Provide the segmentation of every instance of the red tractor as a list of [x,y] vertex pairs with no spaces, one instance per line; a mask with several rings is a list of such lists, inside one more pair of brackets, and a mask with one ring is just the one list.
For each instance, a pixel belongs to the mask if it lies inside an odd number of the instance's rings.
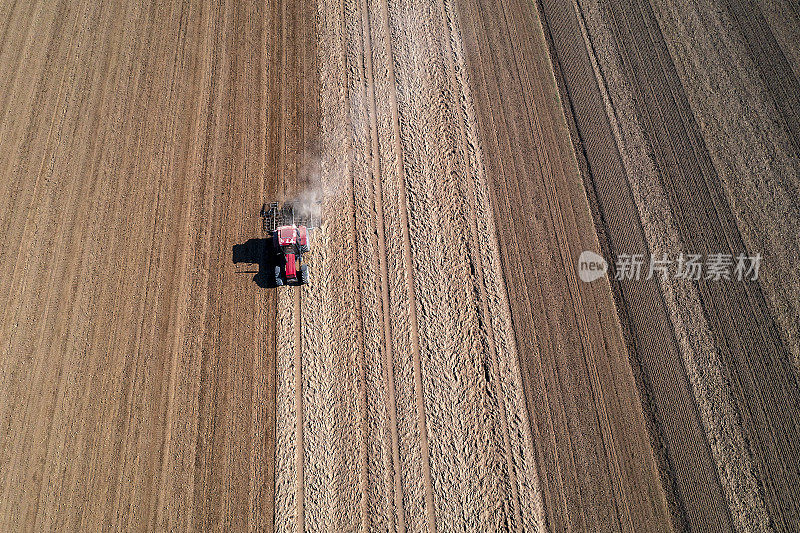
[[276,286],[289,285],[300,285],[307,284],[309,279],[308,265],[302,264],[302,255],[310,250],[306,226],[287,225],[278,227],[272,234],[273,248],[276,254],[276,264],[274,268],[274,282]]

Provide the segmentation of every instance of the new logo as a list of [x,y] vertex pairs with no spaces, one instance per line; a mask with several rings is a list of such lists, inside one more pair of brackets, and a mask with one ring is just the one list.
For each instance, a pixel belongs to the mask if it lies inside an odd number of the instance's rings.
[[588,283],[596,280],[604,276],[608,269],[608,265],[604,258],[595,252],[586,250],[582,252],[578,259],[578,274],[581,280]]

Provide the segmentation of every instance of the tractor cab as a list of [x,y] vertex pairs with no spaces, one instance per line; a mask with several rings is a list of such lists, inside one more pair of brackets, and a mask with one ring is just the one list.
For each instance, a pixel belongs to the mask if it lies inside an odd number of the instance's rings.
[[307,230],[305,226],[292,226],[281,226],[276,231],[277,244],[283,249],[284,253],[297,253],[295,250],[308,246],[308,241]]

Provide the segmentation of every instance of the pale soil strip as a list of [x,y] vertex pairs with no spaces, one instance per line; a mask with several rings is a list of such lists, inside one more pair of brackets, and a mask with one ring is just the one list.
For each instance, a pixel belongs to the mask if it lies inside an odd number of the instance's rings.
[[374,2],[369,5],[369,27],[371,32],[374,94],[377,145],[374,152],[381,162],[381,195],[387,268],[389,273],[390,313],[392,320],[393,357],[391,370],[394,376],[400,453],[400,472],[406,527],[417,532],[430,526],[426,511],[426,493],[423,466],[417,392],[413,356],[413,331],[410,314],[412,303],[408,298],[408,275],[405,252],[404,226],[401,221],[402,211],[400,193],[401,182],[399,176],[401,158],[406,156],[396,151],[392,106],[390,93],[395,90],[394,80],[389,75],[388,63],[392,59],[387,54],[390,50],[385,40],[393,41],[393,35],[387,35],[382,3]]
[[[474,257],[469,245],[480,246],[469,234],[474,214],[469,197],[475,187],[473,172],[464,158],[468,149],[460,132],[460,100],[464,97],[448,72],[453,73],[453,63],[444,56],[452,53],[442,39],[441,27],[447,28],[445,39],[452,39],[440,6],[422,6],[414,2],[392,4],[392,21],[396,27],[394,40],[401,120],[403,127],[403,156],[409,170],[407,183],[416,272],[419,283],[420,329],[425,385],[426,408],[430,418],[432,475],[436,494],[458,494],[458,497],[437,499],[437,520],[442,524],[457,523],[468,529],[514,527],[517,502],[512,474],[508,471],[508,451],[502,422],[497,417],[504,409],[489,391],[496,389],[497,383],[483,377],[493,364],[493,331],[487,329],[487,317],[480,317],[482,286],[480,260]],[[447,265],[446,273],[437,265]],[[415,117],[424,112],[425,120]]]
[[317,229],[313,235],[313,251],[303,257],[310,262],[313,272],[313,280],[306,288],[289,289],[302,293],[302,307],[301,338],[295,342],[302,342],[302,358],[295,363],[302,366],[302,397],[303,411],[302,415],[304,460],[303,470],[306,481],[297,491],[305,491],[304,501],[305,527],[307,531],[332,531],[340,529],[332,524],[329,511],[335,508],[332,504],[336,497],[332,480],[339,460],[337,443],[333,427],[336,421],[336,406],[333,389],[338,389],[340,383],[329,370],[335,362],[331,355],[331,348],[334,341],[326,336],[331,334],[330,324],[323,307],[328,300],[324,294],[327,284],[331,282],[326,257],[325,237]]
[[[337,124],[346,124],[350,108],[347,77],[345,73],[345,58],[339,41],[334,44],[330,42],[320,48],[320,57],[336,58],[336,62],[324,61],[321,74],[322,82],[322,94],[338,101],[334,92],[338,90],[344,98],[344,105],[334,108],[342,110],[341,114],[322,112],[322,131],[337,131],[340,135],[325,136],[343,153],[331,161],[323,161],[321,170],[324,187],[337,187],[341,195],[349,185],[347,219],[342,222],[350,227],[350,232],[345,234],[345,238],[352,246],[349,268],[353,273],[353,289],[356,293],[352,296],[353,306],[355,310],[355,330],[357,361],[358,416],[360,420],[360,440],[359,477],[361,524],[361,532],[370,531],[372,521],[369,512],[369,420],[367,388],[367,367],[363,302],[367,284],[360,255],[360,240],[358,218],[356,211],[356,179],[352,170],[352,137],[350,129],[336,128],[333,124],[329,124],[327,120],[335,120]],[[327,68],[334,68],[335,75],[331,75]],[[326,81],[333,84],[329,93]],[[328,35],[319,30],[318,35]],[[345,28],[339,19],[340,28]]]
[[[305,413],[304,443],[306,458],[306,522],[308,531],[353,531],[361,525],[364,517],[359,513],[365,494],[361,491],[364,436],[356,429],[365,416],[360,410],[359,356],[364,355],[357,343],[360,322],[355,314],[357,291],[352,275],[354,265],[349,262],[349,256],[339,252],[350,244],[344,234],[351,232],[347,222],[347,209],[342,207],[338,194],[336,199],[325,203],[325,225],[312,233],[312,252],[307,255],[313,273],[309,285],[303,289],[303,378]],[[341,174],[326,174],[326,185],[342,178]]]
[[372,175],[374,163],[372,156],[372,118],[366,109],[367,95],[363,18],[359,11],[360,3],[354,0],[345,3],[343,12],[334,5],[328,11],[336,14],[327,33],[341,49],[342,62],[346,65],[346,84],[336,98],[335,109],[337,105],[346,110],[349,123],[338,121],[337,135],[352,137],[347,149],[351,168],[345,166],[353,180],[353,199],[359,266],[362,270],[359,292],[363,313],[365,364],[365,390],[367,409],[364,413],[367,429],[365,436],[367,451],[365,460],[367,469],[367,515],[363,521],[372,529],[396,531],[397,515],[395,492],[395,468],[392,432],[396,430],[396,402],[388,397],[383,301],[378,234],[378,220],[376,216],[375,181]]
[[662,28],[671,36],[666,42],[705,140],[746,246],[751,253],[761,253],[763,257],[760,273],[760,281],[785,344],[792,353],[794,365],[800,370],[800,300],[794,296],[800,293],[800,250],[797,238],[800,233],[800,163],[776,108],[741,37],[728,29],[732,24],[709,0],[693,1],[654,1],[654,11]]
[[[520,508],[520,494],[513,462],[514,458],[510,445],[510,436],[506,405],[507,397],[502,396],[501,383],[498,374],[498,355],[495,335],[492,329],[490,308],[501,314],[503,308],[495,306],[490,307],[488,303],[486,271],[489,278],[497,279],[502,277],[501,270],[486,270],[484,261],[489,253],[481,257],[478,250],[489,251],[499,246],[495,239],[490,238],[488,243],[482,243],[481,235],[489,235],[493,238],[497,233],[481,233],[477,230],[478,218],[487,226],[489,202],[477,204],[476,192],[485,189],[485,181],[480,183],[482,164],[477,148],[470,149],[465,130],[469,130],[472,135],[470,140],[477,141],[477,136],[474,130],[475,119],[467,84],[463,78],[464,66],[460,34],[450,4],[440,0],[441,22],[446,30],[442,33],[446,37],[444,46],[448,75],[450,82],[450,90],[458,99],[460,115],[458,121],[460,149],[469,152],[464,159],[464,177],[478,175],[475,183],[462,184],[460,193],[468,199],[469,212],[477,213],[474,221],[470,216],[467,224],[470,229],[469,242],[476,243],[469,247],[471,265],[477,265],[476,273],[482,328],[486,337],[494,371],[494,393],[499,400],[497,405],[502,423],[502,435],[505,459],[511,492],[514,519],[518,529],[526,526],[530,529],[530,524],[523,524]],[[535,469],[535,464],[531,462],[528,466]],[[457,80],[458,73],[462,74],[461,80]],[[476,141],[472,146],[480,146]],[[510,320],[504,324],[510,326]],[[458,72],[456,65],[458,59]]]
[[[393,43],[399,110],[403,126],[403,158],[406,180],[401,186],[407,188],[410,229],[415,262],[417,301],[419,308],[426,415],[429,421],[432,487],[436,495],[437,522],[444,528],[457,522],[467,529],[480,529],[482,512],[504,523],[505,489],[497,472],[498,461],[487,425],[492,429],[497,410],[483,404],[483,394],[487,386],[480,381],[483,358],[473,285],[465,228],[469,227],[465,199],[460,196],[461,163],[453,155],[457,130],[452,113],[442,108],[456,107],[447,91],[446,61],[437,38],[435,7],[413,2],[397,2],[392,4]],[[486,527],[497,527],[486,519]],[[439,498],[445,494],[453,494],[448,498]]]
[[462,116],[462,141],[468,152],[468,162],[475,175],[475,185],[466,188],[476,194],[469,197],[476,215],[472,238],[481,256],[481,280],[480,284],[482,299],[489,302],[483,304],[484,321],[488,324],[497,373],[495,377],[499,382],[504,434],[514,495],[515,514],[523,531],[545,530],[545,521],[539,480],[537,474],[529,419],[526,409],[518,357],[514,343],[510,310],[503,281],[502,269],[494,251],[499,245],[496,241],[497,233],[491,213],[491,205],[477,130],[477,121],[467,80],[463,47],[454,9],[450,1],[446,0],[443,5],[448,16],[454,59],[451,74],[457,79]]
[[365,288],[362,282],[358,231],[355,210],[355,176],[350,172],[352,135],[346,125],[350,110],[347,95],[348,84],[341,40],[344,28],[340,12],[329,13],[320,2],[317,50],[319,57],[327,59],[320,62],[321,131],[326,132],[319,140],[319,162],[308,167],[310,185],[319,187],[323,193],[323,227],[313,231],[310,259],[311,279],[303,299],[310,309],[304,321],[304,380],[306,408],[306,461],[309,474],[307,516],[308,530],[369,530],[368,400],[366,392],[366,368],[361,301]]
[[[705,317],[699,297],[693,284],[670,280],[660,283],[678,339],[700,412],[729,504],[736,511],[733,516],[739,531],[760,530],[766,522],[766,511],[755,487],[755,479],[746,445],[737,420],[724,368]],[[678,249],[690,254],[694,251],[684,250],[670,208],[667,192],[663,189],[653,163],[646,150],[646,143],[633,106],[632,97],[620,75],[622,71],[617,62],[614,43],[603,19],[600,5],[592,0],[583,0],[576,9],[593,63],[622,158],[628,171],[630,183],[652,254],[659,257],[666,252],[672,254]]]
[[297,526],[299,521],[298,486],[297,441],[298,431],[296,427],[299,419],[296,401],[297,393],[295,350],[294,321],[292,317],[294,310],[294,301],[290,292],[282,290],[278,297],[277,325],[276,422],[276,483],[275,506],[275,530],[281,532],[300,531]]
[[[313,276],[304,293],[304,306],[310,308],[303,321],[304,351],[303,358],[305,417],[305,440],[307,475],[306,523],[309,531],[352,531],[362,527],[367,514],[361,512],[366,501],[365,482],[366,450],[365,425],[366,418],[364,384],[359,375],[363,372],[363,348],[359,342],[361,323],[357,312],[359,295],[356,280],[357,262],[351,264],[351,255],[340,251],[354,244],[350,240],[352,211],[342,204],[349,201],[346,196],[338,194],[324,202],[325,225],[313,232],[313,251],[309,255]],[[325,184],[332,186],[343,178],[343,174],[325,172]]]
[[303,380],[302,373],[302,327],[301,304],[301,289],[290,289],[293,295],[294,303],[292,318],[294,333],[294,370],[296,419],[295,423],[296,437],[296,487],[295,491],[297,503],[296,529],[299,533],[305,531],[305,488],[304,448],[305,444],[303,438],[304,416]]
[[[347,381],[338,379],[333,369],[338,363],[333,346],[344,348],[331,322],[330,311],[326,312],[326,303],[332,301],[326,289],[337,282],[330,278],[333,270],[329,268],[327,238],[323,231],[316,229],[312,235],[312,252],[304,255],[304,260],[309,260],[312,277],[308,287],[289,289],[302,293],[301,327],[302,357],[302,380],[304,472],[305,484],[297,489],[305,491],[304,503],[305,525],[307,531],[332,531],[342,529],[332,521],[334,511],[340,508],[333,504],[339,496],[334,485],[338,466],[342,465],[345,445],[334,432],[340,409],[336,397],[340,387],[347,387]],[[349,490],[354,490],[358,484],[354,484]]]
[[407,296],[410,303],[408,307],[411,332],[411,342],[415,392],[422,465],[422,471],[425,490],[425,502],[429,531],[436,531],[436,523],[430,467],[430,458],[420,357],[419,327],[417,321],[417,307],[414,283],[414,263],[412,257],[405,171],[402,158],[403,150],[400,132],[399,114],[397,98],[397,83],[394,70],[394,58],[392,52],[392,35],[389,21],[388,0],[381,0],[381,15],[383,25],[387,75],[390,89],[388,92],[392,123],[400,203],[400,223],[402,231],[404,262],[405,260]]
[[[282,460],[276,462],[276,531],[294,531],[301,533],[306,530],[306,502],[304,422],[305,403],[303,395],[304,384],[301,292],[292,286],[279,289],[277,361],[277,410],[291,416],[277,423],[276,456]],[[280,90],[280,105],[278,169],[278,198],[289,198],[294,192],[294,188],[302,178],[297,175],[298,141],[302,137],[301,124],[292,122],[290,116],[297,117],[293,102],[290,98],[290,86],[297,90],[297,81],[282,78]],[[281,2],[281,32],[282,48],[281,67],[292,75],[301,76],[300,63],[297,56],[302,53],[302,43],[298,42],[297,13],[288,2]],[[292,323],[291,341],[287,343],[289,332],[281,337],[281,329],[286,327],[283,323]],[[292,432],[292,437],[285,436],[286,432]],[[284,386],[287,394],[280,394]],[[287,369],[285,361],[291,360]],[[291,407],[281,404],[291,402]]]
[[384,212],[382,169],[380,151],[373,62],[373,55],[370,16],[366,0],[361,0],[360,7],[364,47],[364,67],[367,97],[366,105],[368,112],[371,136],[371,154],[375,216],[377,223],[377,250],[381,282],[382,307],[384,342],[384,380],[386,384],[389,404],[390,425],[394,471],[394,494],[397,531],[402,532],[406,531],[406,513],[403,500],[403,487],[401,474],[400,443],[398,424],[397,392],[395,379],[392,317],[390,313],[391,306],[389,280],[389,268],[387,264],[386,223]]
[[[360,362],[362,381],[360,390],[362,439],[362,530],[396,530],[392,479],[394,468],[389,424],[396,409],[395,404],[389,402],[384,381],[383,347],[382,292],[378,252],[377,223],[374,211],[374,180],[370,178],[371,160],[361,155],[370,153],[371,140],[369,118],[361,103],[366,100],[363,29],[356,2],[346,2],[342,11],[335,6],[326,8],[328,29],[320,34],[329,46],[328,61],[322,61],[323,65],[337,74],[339,83],[331,80],[331,88],[327,84],[330,76],[322,75],[323,101],[334,103],[323,106],[322,122],[327,125],[329,120],[335,123],[323,129],[332,133],[325,139],[335,144],[337,157],[330,162],[324,158],[329,151],[323,149],[322,174],[324,183],[349,180],[351,189],[352,239],[358,305],[362,330],[358,334],[362,351]],[[341,117],[331,112],[342,109]]]
[[[364,180],[361,176],[368,173],[368,163],[364,168],[367,172],[360,172],[357,170],[365,162],[356,156],[353,160],[354,168],[353,175],[353,184],[354,202],[358,207],[355,212],[356,218],[356,228],[360,228],[362,225],[366,225],[366,228],[370,228],[370,224],[373,229],[366,231],[362,231],[359,229],[357,233],[360,235],[359,246],[359,255],[364,259],[361,259],[360,263],[367,266],[367,272],[370,272],[369,267],[372,267],[372,272],[380,272],[380,253],[370,253],[370,250],[375,250],[375,245],[379,246],[382,244],[386,246],[390,240],[393,245],[393,250],[401,251],[402,247],[397,246],[401,240],[395,238],[393,239],[388,239],[388,235],[385,236],[386,238],[373,241],[369,238],[365,238],[371,233],[375,235],[379,233],[379,226],[374,224],[376,219],[380,222],[380,218],[391,217],[392,223],[384,227],[390,228],[394,235],[398,234],[398,228],[400,227],[398,213],[394,212],[387,212],[387,208],[380,205],[386,205],[388,201],[392,203],[388,205],[395,205],[399,206],[399,190],[388,188],[385,184],[375,183],[374,177],[371,184],[375,191],[375,195],[381,192],[382,198],[382,202],[376,202],[377,205],[371,206],[367,202],[365,205],[364,201],[365,195],[364,196],[365,185],[367,191],[366,198],[370,198],[371,194],[369,194],[369,182]],[[354,122],[354,149],[357,154],[367,153],[371,152],[369,148],[371,141],[368,137],[372,137],[372,132],[375,131],[371,125],[376,119],[371,116],[364,117],[363,110],[358,104],[360,102],[370,102],[368,87],[366,97],[360,88],[356,85],[349,93],[353,103],[351,105],[351,118]],[[392,139],[391,135],[384,135],[384,132],[392,133],[391,122],[387,120],[387,117],[391,117],[391,109],[387,106],[384,98],[379,99],[379,101],[382,106],[377,114],[378,117],[380,117],[381,123],[380,135],[378,141],[380,148],[381,161],[386,160],[392,161],[392,154],[397,153],[391,150],[394,148],[390,141],[389,145],[383,144],[386,139]],[[374,396],[372,395],[373,391],[378,392],[374,387],[374,383],[379,383],[387,378],[381,380],[379,372],[374,372],[374,365],[368,365],[365,369],[365,376],[368,382],[366,390],[367,394],[366,398],[370,406],[374,405]],[[375,292],[374,297],[372,287],[374,287],[374,283],[366,283],[364,288],[362,290],[362,297],[365,298],[365,302],[371,300],[378,304],[380,298]],[[400,373],[400,375],[404,375],[403,385],[404,387],[413,384],[413,373],[404,374],[404,364],[401,364],[397,367]],[[389,254],[389,258],[392,262],[392,270],[399,268],[398,272],[402,272],[402,262],[397,259],[403,255],[401,254],[395,255],[394,253]],[[402,279],[395,281],[393,281],[391,294],[401,296],[404,290]],[[475,513],[480,512],[480,509],[487,503],[478,496],[476,503],[473,507],[464,507],[463,510],[469,510],[470,513]],[[461,237],[455,238],[455,240],[462,251],[461,252],[461,257],[469,257],[468,249],[463,248],[463,243],[470,241]],[[370,501],[365,503],[372,514],[376,500],[375,501],[373,494],[372,484],[371,482],[367,484],[370,488]],[[374,459],[369,458],[366,462],[370,481],[374,478],[372,472],[374,472]],[[410,405],[413,405],[415,396],[413,387],[411,388],[406,388],[404,394],[407,394],[403,397],[411,400]],[[355,64],[356,68],[356,73],[358,70],[359,61],[358,54],[354,54],[350,51],[348,51],[348,56],[351,60],[351,64]],[[382,217],[373,216],[364,218],[364,214],[372,210],[377,214],[378,206],[382,206]],[[378,512],[374,517],[371,513],[370,518],[370,524],[373,525],[378,522],[374,522],[375,518],[381,520],[384,515],[380,514],[380,510],[383,507],[378,507]],[[492,500],[489,505],[495,505],[499,503],[503,505],[508,505],[513,507],[513,503],[509,500],[505,502],[501,500]],[[500,444],[501,448],[504,441],[501,433],[495,433],[495,438],[500,440],[493,441],[495,446]],[[431,178],[444,174],[446,175],[446,172],[442,171],[430,172],[427,175]],[[467,227],[469,223],[469,217],[472,216],[463,212],[461,216],[467,215],[463,223],[458,224],[462,226]],[[363,327],[367,328],[375,327],[369,323],[374,322],[374,321],[365,319]],[[413,450],[414,443],[413,440],[404,440],[405,442],[402,446],[411,446]],[[463,435],[469,437],[474,437],[474,431],[463,431]],[[410,481],[415,484],[419,483],[421,478],[418,474],[416,478],[410,478]],[[457,203],[449,203],[446,204],[449,211],[455,208]],[[417,458],[416,464],[412,463],[408,463],[410,467],[415,467],[415,469],[419,469],[419,462]],[[388,488],[390,489],[382,494],[392,495],[392,484],[390,483]],[[450,329],[454,328],[464,327],[457,322],[456,320]],[[404,469],[403,474],[403,480],[407,479],[410,473]],[[372,342],[372,340],[367,340],[375,337],[366,334],[365,338],[365,342]],[[359,133],[365,129],[369,130],[369,133],[364,137]],[[375,309],[378,305],[365,305],[365,309]],[[372,50],[376,57],[383,59],[380,55],[380,51]],[[435,340],[432,336],[430,339],[426,338],[426,346],[431,342],[435,342]],[[312,453],[308,439],[307,441],[307,454]],[[463,473],[457,474],[462,477],[466,476],[469,479],[466,468]],[[479,404],[475,403],[471,403],[468,409],[473,409]],[[496,414],[501,409],[490,409],[490,413]],[[405,413],[412,412],[412,417],[407,419],[413,420],[413,411],[408,411],[406,406],[404,410]],[[414,426],[404,426],[404,430],[403,434]],[[427,43],[436,40],[429,36],[427,36]],[[433,330],[441,331],[440,326],[432,326]],[[381,13],[379,12],[373,17],[380,20]],[[307,394],[304,398],[306,402],[312,401]],[[408,152],[406,151],[402,152],[403,157],[410,156]],[[412,209],[413,201],[409,197],[409,203],[410,209]],[[368,448],[370,450],[375,450],[374,444],[370,444]],[[308,516],[312,516],[313,512],[308,506]],[[328,241],[328,246],[335,246],[334,241]],[[384,84],[383,89],[384,91],[385,89],[386,80],[382,78],[381,83]],[[398,325],[403,326],[404,322],[396,322],[392,325]],[[366,253],[361,254],[361,244],[364,244],[363,248]],[[472,477],[470,481],[474,482],[480,477]],[[319,274],[322,280],[326,279],[325,274]],[[456,182],[452,185],[457,189],[460,187]],[[310,328],[309,333],[311,335],[317,335]],[[376,443],[375,439],[371,437],[370,439],[370,443]],[[310,425],[311,421],[307,416],[306,418],[307,422],[306,423]],[[473,314],[472,324],[477,324]],[[470,389],[476,391],[483,390],[484,389],[479,388]],[[327,211],[329,214],[326,216],[338,216]],[[404,457],[404,462],[408,462],[409,458]],[[391,466],[384,471],[386,472],[390,472]],[[307,412],[310,413],[312,408],[310,405]],[[368,434],[371,436],[376,434],[372,431]],[[473,344],[471,350],[479,345]],[[310,380],[315,376],[308,376],[307,379]],[[323,263],[322,268],[329,268]],[[475,374],[477,375],[482,374],[482,370]],[[420,506],[414,508],[417,509],[425,508]],[[483,451],[481,447],[478,447],[478,451]],[[406,490],[404,495],[408,496],[408,491]],[[374,427],[370,421],[369,427]],[[443,62],[444,58],[440,58],[439,61]],[[424,506],[424,499],[420,500]],[[324,242],[320,242],[319,245],[324,245]],[[336,143],[337,141],[333,139],[332,143]],[[466,263],[461,263],[467,268]],[[380,328],[375,332],[380,333]],[[394,11],[394,5],[390,8]],[[366,124],[367,120],[369,120],[370,124]],[[409,219],[409,225],[413,222]],[[311,501],[309,498],[308,504],[309,506]],[[403,405],[409,406],[408,402]],[[354,70],[348,70],[348,72],[353,72]],[[401,119],[403,114],[399,113]],[[392,17],[397,17],[393,13]],[[399,87],[401,82],[397,82]],[[343,98],[340,94],[338,98]],[[403,148],[407,151],[407,146]],[[405,334],[411,333],[407,330],[402,330],[409,332]],[[488,338],[484,340],[488,343]],[[388,377],[388,373],[383,375]],[[403,416],[408,417],[408,413]],[[462,286],[459,282],[458,287]],[[364,276],[368,279],[369,279],[369,276]],[[420,330],[420,334],[422,335],[422,330]],[[380,28],[375,31],[379,32]],[[470,308],[467,304],[465,307]],[[431,16],[429,12],[427,16]],[[380,38],[379,34],[376,38]],[[387,124],[390,128],[386,128]],[[374,166],[374,158],[372,162]],[[487,248],[491,248],[490,244]],[[447,313],[439,313],[443,315]],[[373,418],[372,414],[369,418]],[[413,436],[413,432],[409,434]],[[380,446],[377,450],[381,450]],[[410,500],[414,502],[418,500]],[[488,520],[485,524],[489,524]],[[401,282],[398,285],[397,281]],[[312,303],[311,306],[316,305]],[[405,489],[405,482],[403,486]],[[382,167],[380,170],[384,170]],[[388,248],[384,248],[385,251]],[[474,290],[478,290],[476,287]],[[318,409],[315,406],[314,409]],[[462,488],[459,485],[458,488]],[[429,44],[428,46],[433,46]],[[457,213],[458,211],[453,212]]]
[[[415,255],[428,257],[425,261],[415,261],[415,269],[419,282],[421,325],[420,332],[424,367],[438,370],[425,373],[426,406],[431,415],[432,453],[436,452],[437,461],[456,462],[437,469],[436,494],[459,493],[459,499],[444,499],[436,504],[442,523],[459,523],[468,528],[486,527],[491,528],[513,521],[516,496],[509,486],[508,472],[501,474],[496,470],[506,454],[502,425],[497,422],[483,428],[484,420],[494,420],[502,409],[484,395],[496,385],[480,381],[485,372],[479,368],[469,368],[491,352],[484,351],[492,342],[491,331],[476,335],[483,328],[477,315],[480,303],[469,300],[480,297],[481,289],[474,283],[483,283],[469,274],[471,256],[466,244],[472,241],[460,228],[468,228],[474,213],[464,210],[463,191],[475,188],[472,177],[462,184],[464,161],[440,155],[455,153],[449,143],[460,137],[454,111],[463,95],[454,94],[450,113],[440,114],[437,97],[447,85],[446,60],[442,55],[440,37],[426,21],[437,21],[442,26],[441,12],[411,3],[392,4],[392,20],[397,30],[393,33],[400,105],[400,119],[403,126],[403,156],[409,167],[408,189],[411,229],[418,238],[412,242],[425,242],[424,249],[415,250]],[[408,119],[419,110],[424,110],[428,119],[424,121]],[[455,362],[460,380],[438,369],[449,369]],[[472,287],[451,281],[472,278]],[[448,264],[448,276],[433,266]],[[466,445],[471,446],[456,454],[451,453]],[[443,338],[442,330],[454,333]],[[485,249],[496,249],[489,243]]]

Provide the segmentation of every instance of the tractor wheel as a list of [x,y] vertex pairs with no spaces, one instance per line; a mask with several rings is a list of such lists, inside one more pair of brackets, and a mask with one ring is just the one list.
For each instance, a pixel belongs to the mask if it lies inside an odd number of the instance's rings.
[[275,257],[279,257],[283,254],[281,248],[279,244],[278,235],[276,231],[275,230],[272,234],[272,250],[275,256]]
[[281,274],[281,267],[279,266],[275,266],[274,275],[274,280],[275,286],[279,287],[283,285],[284,283]]
[[308,265],[303,265],[301,266],[300,275],[300,284],[308,284],[309,280],[309,276]]

